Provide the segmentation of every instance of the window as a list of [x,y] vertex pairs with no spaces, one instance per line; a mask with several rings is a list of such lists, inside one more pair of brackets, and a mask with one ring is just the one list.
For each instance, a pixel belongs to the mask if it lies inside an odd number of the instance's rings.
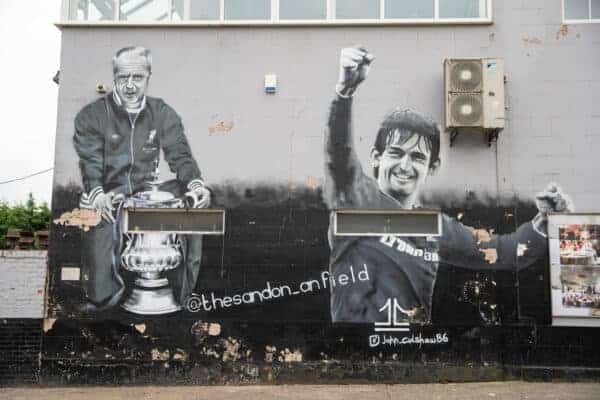
[[563,19],[565,22],[572,23],[600,22],[600,0],[563,0]]
[[271,0],[224,0],[224,10],[225,20],[271,20]]
[[224,235],[225,215],[224,210],[212,209],[125,209],[124,232],[161,232],[193,234],[214,235]]
[[385,18],[407,18],[411,19],[426,18],[434,18],[435,14],[435,4],[434,0],[387,0],[385,3],[386,6],[385,11]]
[[380,16],[380,0],[364,0],[360,1],[350,0],[336,0],[335,15],[337,19],[378,19]]
[[437,236],[441,235],[441,215],[438,211],[412,210],[339,210],[335,212],[335,219],[334,223],[335,231],[335,235],[342,236],[378,236],[385,235],[408,236]]
[[[491,23],[492,0],[63,0],[64,19],[72,21],[119,21],[137,23],[170,22],[194,22],[198,24],[296,24],[300,23],[319,24],[352,24],[453,23]],[[565,0],[566,15],[580,16],[593,14],[595,8],[591,4],[600,5],[600,0]]]
[[117,14],[116,9],[117,0],[109,0],[100,2],[92,0],[73,0],[69,1],[68,14],[70,20],[81,21],[99,21],[114,20]]
[[282,20],[324,20],[327,16],[327,6],[326,1],[320,0],[279,0],[279,18]]
[[165,21],[170,19],[171,0],[155,0],[151,1],[145,0],[120,0],[119,15],[119,19],[123,21]]

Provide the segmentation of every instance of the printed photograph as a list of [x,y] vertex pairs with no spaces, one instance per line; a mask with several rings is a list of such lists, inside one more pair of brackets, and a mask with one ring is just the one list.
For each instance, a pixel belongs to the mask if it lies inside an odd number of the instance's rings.
[[562,303],[565,308],[569,308],[590,309],[590,316],[600,316],[600,268],[585,266],[561,266],[562,296]]
[[560,246],[560,261],[561,265],[596,265],[600,266],[600,260],[598,251],[600,250],[599,235],[600,237],[600,226],[596,225],[585,225],[573,224],[563,226],[559,228]]

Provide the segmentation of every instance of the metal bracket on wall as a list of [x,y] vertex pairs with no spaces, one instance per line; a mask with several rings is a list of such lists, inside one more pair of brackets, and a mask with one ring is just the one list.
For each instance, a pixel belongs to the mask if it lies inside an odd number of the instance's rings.
[[491,147],[492,143],[493,142],[497,142],[500,129],[494,129],[487,131],[488,148],[489,147]]
[[450,147],[452,147],[456,139],[460,132],[456,129],[452,129],[450,132]]

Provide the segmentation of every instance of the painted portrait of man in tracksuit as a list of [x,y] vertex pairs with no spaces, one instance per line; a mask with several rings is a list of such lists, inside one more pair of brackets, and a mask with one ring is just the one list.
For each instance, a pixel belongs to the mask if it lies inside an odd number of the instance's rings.
[[[150,51],[142,47],[131,46],[118,50],[113,59],[114,91],[83,107],[76,117],[73,143],[78,156],[84,190],[80,202],[81,207],[98,210],[102,217],[101,223],[83,234],[83,250],[82,279],[87,301],[82,311],[92,311],[104,309],[118,304],[124,289],[124,283],[119,273],[119,241],[117,205],[129,196],[148,189],[146,182],[150,181],[161,151],[172,172],[176,173],[176,180],[164,183],[164,188],[177,196],[186,196],[192,200],[192,206],[198,208],[209,207],[210,193],[204,185],[200,171],[189,146],[180,117],[164,100],[145,95],[152,72],[152,57]],[[186,237],[182,244],[185,257],[185,267],[177,269],[171,283],[175,290],[175,296],[181,301],[193,290],[199,271],[201,251],[201,237]]]
[[[531,222],[523,224],[512,234],[496,236],[485,242],[479,241],[471,229],[446,215],[442,215],[442,235],[435,237],[418,237],[389,235],[375,236],[335,236],[331,223],[329,234],[331,251],[330,262],[330,274],[337,282],[342,275],[351,276],[354,270],[367,271],[369,279],[360,280],[350,285],[331,286],[331,317],[333,322],[373,323],[386,321],[386,315],[380,311],[389,299],[394,299],[404,312],[403,319],[412,323],[423,324],[431,322],[432,301],[438,269],[447,264],[471,270],[517,270],[526,268],[547,255],[546,218],[549,211],[570,211],[570,201],[555,184],[551,184],[535,198],[539,212]],[[429,176],[435,173],[440,164],[440,129],[434,120],[410,109],[395,109],[384,118],[377,133],[370,155],[373,177],[365,173],[354,148],[352,128],[353,98],[358,87],[367,77],[375,57],[363,47],[352,47],[341,50],[338,82],[336,86],[336,94],[330,108],[325,140],[325,200],[329,210],[350,209],[392,210],[420,208],[421,189]]]

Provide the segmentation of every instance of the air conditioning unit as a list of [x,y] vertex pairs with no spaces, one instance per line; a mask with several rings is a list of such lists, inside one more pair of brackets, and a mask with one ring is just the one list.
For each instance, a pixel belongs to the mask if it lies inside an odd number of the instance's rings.
[[445,79],[446,113],[446,129],[469,128],[477,128],[485,130],[498,130],[504,128],[505,109],[504,86],[504,63],[503,59],[485,58],[479,59],[446,59],[444,63]]

